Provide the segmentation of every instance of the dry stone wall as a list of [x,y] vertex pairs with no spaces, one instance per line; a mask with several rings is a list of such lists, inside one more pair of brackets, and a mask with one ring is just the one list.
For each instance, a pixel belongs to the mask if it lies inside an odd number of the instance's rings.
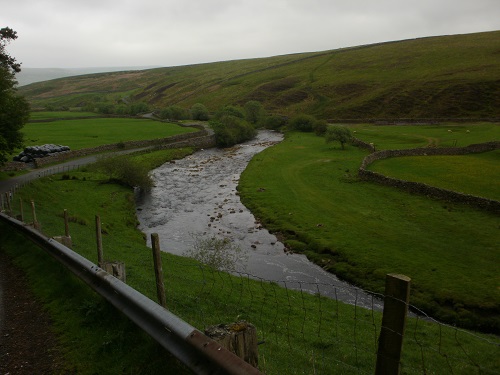
[[420,148],[401,150],[385,150],[372,153],[365,157],[358,172],[360,178],[381,184],[398,188],[413,193],[441,199],[449,201],[459,202],[497,213],[500,213],[500,203],[499,201],[448,190],[428,185],[423,183],[407,181],[389,177],[366,169],[374,161],[393,157],[412,156],[445,155],[461,155],[491,151],[496,149],[500,149],[500,142],[496,141],[479,144],[470,145],[466,147],[458,148]]

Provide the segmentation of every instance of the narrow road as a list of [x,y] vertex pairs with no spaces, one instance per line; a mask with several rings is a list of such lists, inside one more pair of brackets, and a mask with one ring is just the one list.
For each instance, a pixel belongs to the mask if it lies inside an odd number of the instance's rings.
[[[53,174],[57,174],[66,169],[70,170],[78,166],[87,165],[95,162],[104,154],[98,155],[91,155],[86,157],[75,159],[59,164],[33,170],[25,174],[5,180],[0,180],[0,195],[10,191],[17,186],[21,186],[28,182],[41,177]],[[103,155],[120,155],[132,153],[148,149],[152,147],[153,146],[146,147],[115,152],[111,154],[105,154]]]

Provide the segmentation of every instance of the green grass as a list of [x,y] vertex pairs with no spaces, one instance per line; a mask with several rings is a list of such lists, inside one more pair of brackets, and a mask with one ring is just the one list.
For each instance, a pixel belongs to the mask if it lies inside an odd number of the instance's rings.
[[404,149],[422,147],[463,147],[472,144],[481,143],[494,140],[500,140],[500,126],[495,123],[480,123],[428,125],[400,126],[387,125],[387,126],[364,124],[350,126],[353,131],[355,131],[354,136],[368,143],[374,143],[377,150],[390,149]]
[[25,138],[25,146],[47,144],[47,143],[68,145],[72,150],[95,147],[101,145],[111,144],[133,140],[146,140],[169,137],[173,135],[196,131],[196,129],[183,127],[171,123],[167,123],[144,119],[116,118],[98,118],[94,119],[86,119],[62,120],[50,122],[36,123],[29,123],[25,125],[22,131]]
[[378,161],[372,164],[369,169],[391,177],[409,181],[421,182],[433,186],[496,200],[500,200],[500,184],[494,182],[500,180],[500,150],[490,152],[460,156],[437,156],[393,158]]
[[500,74],[500,31],[418,39],[318,52],[156,69],[132,72],[117,72],[65,78],[24,86],[19,89],[35,107],[49,105],[75,107],[81,103],[102,102],[116,103],[125,98],[130,101],[148,101],[152,106],[160,108],[175,104],[187,108],[198,102],[205,104],[211,112],[227,104],[243,104],[250,100],[259,100],[270,112],[290,116],[301,113],[311,114],[324,119],[435,118],[485,118],[500,117],[498,102],[498,78]]
[[65,119],[70,118],[89,117],[96,117],[100,115],[92,112],[74,111],[32,111],[30,115],[30,120],[42,120]]
[[369,290],[380,292],[383,288],[385,274],[390,273],[402,273],[412,278],[412,303],[435,316],[457,324],[498,331],[500,327],[498,276],[500,257],[498,250],[498,216],[458,204],[452,204],[406,193],[395,189],[357,180],[357,170],[366,153],[352,146],[344,151],[326,144],[324,139],[310,134],[289,133],[284,142],[255,156],[241,177],[239,188],[243,202],[258,216],[269,230],[285,233],[291,246],[302,251],[325,268]]
[[[378,312],[357,308],[303,292],[287,290],[275,284],[213,272],[188,259],[162,252],[163,268],[169,309],[200,330],[210,325],[245,319],[257,326],[259,339],[266,342],[259,347],[261,369],[267,374],[358,373],[373,373],[377,339],[381,318]],[[152,374],[168,368],[180,373],[156,345],[117,312],[102,301],[34,246],[0,223],[2,234],[1,248],[12,256],[17,264],[26,270],[37,295],[43,299],[52,316],[70,369],[78,374],[115,373]],[[142,234],[137,230],[132,191],[106,182],[106,177],[90,170],[69,173],[69,180],[58,175],[42,179],[23,189],[15,198],[22,198],[26,206],[30,198],[35,199],[38,219],[48,237],[63,233],[62,209],[69,209],[70,231],[75,250],[93,262],[97,261],[93,224],[95,214],[99,214],[103,225],[105,259],[126,262],[127,283],[154,300],[156,295],[151,250],[145,246]],[[484,371],[499,371],[500,363],[492,361],[499,347],[483,339],[498,341],[496,337],[472,335],[412,318],[409,322],[404,348],[403,373],[420,374],[424,365],[428,374],[442,373],[443,366],[458,374],[470,374],[480,368]],[[176,149],[150,156],[156,161],[180,155]],[[30,213],[25,213],[27,222],[31,220]],[[139,156],[145,164],[146,156]],[[303,150],[304,143],[296,150]]]

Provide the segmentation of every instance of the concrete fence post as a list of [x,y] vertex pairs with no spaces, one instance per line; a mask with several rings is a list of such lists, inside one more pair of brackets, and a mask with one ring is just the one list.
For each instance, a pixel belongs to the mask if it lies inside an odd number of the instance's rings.
[[151,234],[151,238],[153,257],[157,291],[158,303],[162,306],[166,308],[166,301],[165,290],[164,286],[162,265],[160,245],[159,241],[159,237],[157,233]]
[[408,310],[410,286],[411,279],[404,275],[392,274],[387,274],[386,279],[384,305],[381,331],[379,338],[376,368],[375,375],[396,375],[400,373],[400,364],[406,319]]

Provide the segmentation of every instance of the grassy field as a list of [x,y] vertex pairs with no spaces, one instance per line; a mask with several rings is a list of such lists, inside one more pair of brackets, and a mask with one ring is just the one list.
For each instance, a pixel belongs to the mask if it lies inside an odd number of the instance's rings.
[[433,186],[464,193],[483,197],[500,201],[500,184],[494,182],[500,180],[500,150],[490,152],[460,156],[439,156],[394,158],[378,161],[372,164],[369,169],[391,177],[409,181],[421,182]]
[[30,115],[30,120],[41,120],[64,119],[71,118],[88,117],[95,117],[100,116],[93,112],[71,111],[32,111]]
[[66,78],[24,86],[19,89],[36,108],[47,105],[75,107],[81,103],[116,103],[125,98],[128,102],[145,101],[157,108],[175,104],[187,108],[198,102],[205,104],[211,112],[227,104],[243,104],[250,100],[259,100],[269,112],[290,116],[300,113],[308,113],[324,119],[341,118],[481,118],[500,117],[498,101],[498,78],[500,74],[500,31],[416,39],[318,52],[156,69],[141,71],[108,73]]
[[97,118],[95,119],[86,119],[60,120],[51,122],[33,123],[27,123],[22,130],[25,138],[25,146],[47,144],[47,143],[68,145],[72,150],[95,147],[100,145],[111,144],[133,140],[145,140],[161,138],[184,133],[196,131],[196,129],[183,127],[174,124],[155,121],[147,119],[115,118]]
[[[243,201],[270,230],[286,235],[288,245],[296,251],[303,252],[325,268],[344,278],[373,291],[381,291],[386,273],[402,273],[412,278],[412,303],[435,316],[462,325],[470,325],[499,332],[500,324],[500,293],[498,289],[498,266],[500,259],[498,248],[498,216],[467,207],[409,194],[387,187],[357,180],[357,169],[366,153],[352,146],[345,150],[325,144],[324,139],[310,134],[292,133],[280,144],[257,155],[243,173],[239,187]],[[436,135],[440,132],[446,137],[449,133],[440,128],[402,127],[389,134],[386,141],[383,136],[363,137],[369,128],[360,131],[362,140],[378,139],[376,143],[388,148],[396,148],[394,144],[414,147],[433,137],[440,145],[447,142]],[[379,133],[382,129],[374,126],[373,133]],[[403,131],[408,134],[406,140]]]
[[[284,289],[275,284],[210,271],[189,259],[162,253],[168,308],[200,330],[210,325],[245,319],[257,325],[259,340],[266,342],[259,347],[261,369],[268,374],[340,374],[373,373],[377,339],[381,317],[379,312],[357,308],[311,294]],[[169,368],[176,373],[183,373],[155,344],[112,308],[103,302],[42,252],[0,223],[2,234],[1,248],[12,256],[17,264],[26,270],[38,296],[44,300],[53,317],[70,370],[79,374],[116,373],[153,374]],[[107,183],[107,177],[90,169],[42,179],[23,189],[15,198],[23,199],[26,207],[30,199],[35,199],[38,219],[47,236],[59,235],[63,232],[62,211],[67,208],[70,216],[70,231],[75,251],[96,263],[95,241],[93,225],[94,215],[99,214],[103,225],[105,259],[125,261],[127,272],[127,283],[149,297],[155,300],[155,286],[151,252],[145,245],[142,233],[137,230],[132,192],[124,187]],[[493,361],[498,351],[497,338],[491,336],[473,335],[411,317],[404,347],[403,374],[439,374],[445,368],[456,374],[499,371],[500,363]],[[190,150],[168,150],[136,157],[145,166],[153,167],[171,158],[186,155]],[[294,151],[302,155],[314,138],[299,142],[301,137],[290,136],[284,144],[292,144]],[[27,222],[32,219],[25,213]]]

